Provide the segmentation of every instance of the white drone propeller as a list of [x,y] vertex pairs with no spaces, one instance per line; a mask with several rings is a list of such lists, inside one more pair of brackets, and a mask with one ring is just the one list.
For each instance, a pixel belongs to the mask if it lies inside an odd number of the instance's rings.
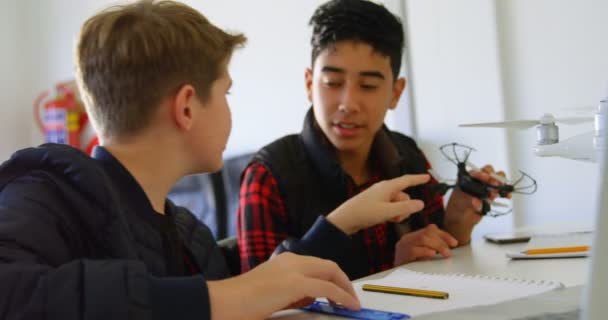
[[538,125],[547,124],[557,123],[570,124],[578,124],[592,121],[595,119],[592,117],[578,117],[560,118],[556,118],[551,114],[546,113],[538,120],[517,120],[498,122],[481,123],[469,124],[462,124],[458,126],[463,127],[480,127],[503,128],[526,129],[531,128]]

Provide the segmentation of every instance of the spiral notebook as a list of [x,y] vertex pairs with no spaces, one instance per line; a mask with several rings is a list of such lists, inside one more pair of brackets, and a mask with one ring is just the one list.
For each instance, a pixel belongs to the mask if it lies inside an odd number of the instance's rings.
[[[399,268],[381,279],[357,281],[355,287],[360,298],[365,295],[367,301],[374,299],[373,308],[404,313],[414,316],[435,312],[484,305],[494,304],[562,288],[563,284],[553,281],[538,281],[487,276],[475,276],[456,274],[436,274],[416,272],[402,268]],[[362,284],[370,284],[396,287],[449,292],[449,298],[444,300],[362,291]]]

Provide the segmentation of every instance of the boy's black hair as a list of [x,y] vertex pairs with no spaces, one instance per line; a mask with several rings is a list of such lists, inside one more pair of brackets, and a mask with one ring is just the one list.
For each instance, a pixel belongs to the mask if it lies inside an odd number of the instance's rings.
[[368,44],[378,52],[389,57],[394,79],[398,77],[401,64],[401,59],[404,43],[404,36],[403,27],[400,19],[387,10],[384,6],[365,0],[332,0],[318,7],[309,21],[309,25],[313,27],[311,40],[312,50],[312,64],[323,50],[334,47],[337,42],[348,40],[356,41]]

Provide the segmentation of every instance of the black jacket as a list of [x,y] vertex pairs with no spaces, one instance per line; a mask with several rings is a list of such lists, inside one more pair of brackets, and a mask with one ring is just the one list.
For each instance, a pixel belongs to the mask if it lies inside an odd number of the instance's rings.
[[[78,150],[65,146],[51,144],[19,151],[0,167],[0,319],[150,319],[155,318],[210,319],[209,299],[205,280],[220,279],[228,276],[226,264],[208,228],[200,223],[185,209],[178,207],[167,201],[165,217],[155,213],[143,190],[125,168],[105,149],[97,148],[92,159]],[[181,254],[188,255],[192,270],[200,270],[200,275],[185,277]]]

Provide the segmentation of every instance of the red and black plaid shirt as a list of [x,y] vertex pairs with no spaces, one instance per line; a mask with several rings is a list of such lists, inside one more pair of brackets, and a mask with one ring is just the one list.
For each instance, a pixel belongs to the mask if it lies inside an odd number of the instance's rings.
[[[288,237],[288,216],[283,198],[281,198],[277,182],[268,169],[261,163],[252,163],[244,172],[240,193],[240,201],[237,216],[237,228],[242,272],[247,271],[265,261],[271,256],[277,246]],[[367,249],[370,275],[393,267],[394,249],[395,243],[389,243],[387,236],[391,225],[384,223],[359,231],[363,234],[362,238]],[[422,213],[428,223],[431,214],[443,209],[443,199],[438,193],[424,192],[423,199],[425,206]],[[346,186],[349,199],[382,179],[379,175],[374,175],[368,182],[358,187],[352,181]]]

